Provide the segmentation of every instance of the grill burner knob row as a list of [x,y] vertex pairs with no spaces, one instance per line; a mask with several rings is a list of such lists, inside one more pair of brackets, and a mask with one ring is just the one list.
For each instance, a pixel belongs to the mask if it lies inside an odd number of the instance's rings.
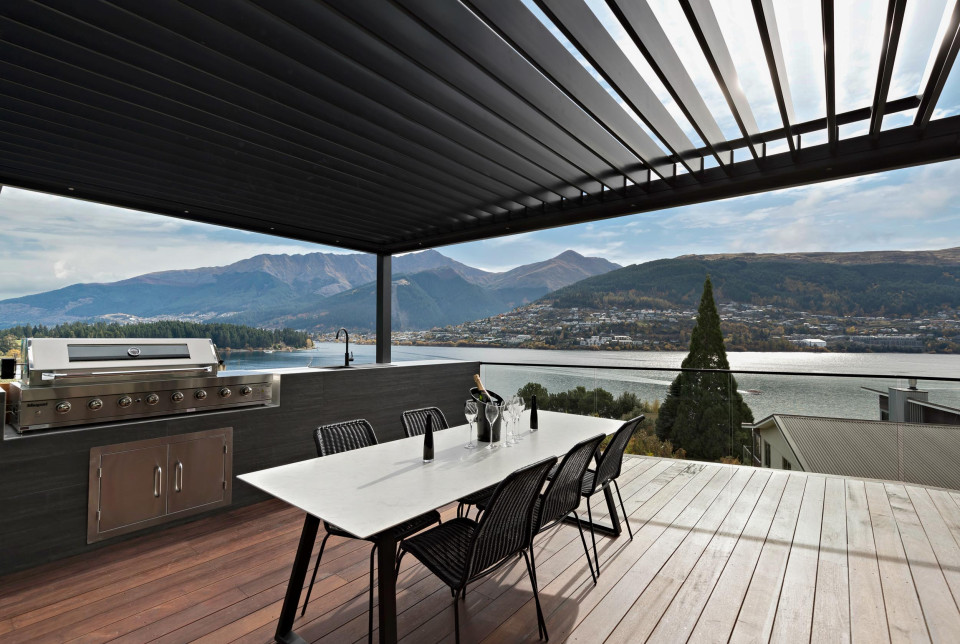
[[62,401],[57,404],[55,408],[57,413],[62,414],[68,413],[72,407],[71,403],[67,401]]
[[197,390],[194,395],[196,399],[201,400],[205,399],[207,397],[207,393],[206,391],[201,389],[202,390]]
[[218,392],[220,397],[222,398],[226,398],[230,397],[232,393],[230,389],[226,387],[222,387]]
[[183,401],[185,396],[182,392],[178,391],[175,391],[171,396],[171,400],[175,403],[179,403]]
[[97,398],[90,400],[87,404],[88,409],[92,411],[98,411],[103,407],[103,403],[101,399]]
[[240,395],[243,396],[249,396],[253,391],[252,387],[248,386],[243,386],[240,390]]
[[123,396],[118,399],[117,403],[119,407],[124,408],[130,407],[133,402],[132,398],[129,396]]
[[159,404],[160,398],[156,393],[151,393],[146,396],[145,401],[147,405],[154,405]]

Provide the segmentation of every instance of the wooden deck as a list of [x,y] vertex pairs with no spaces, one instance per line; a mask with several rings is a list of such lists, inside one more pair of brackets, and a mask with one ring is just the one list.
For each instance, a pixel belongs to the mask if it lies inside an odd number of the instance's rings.
[[[551,642],[931,641],[956,642],[960,636],[960,493],[900,484],[651,458],[628,457],[620,483],[636,538],[598,538],[602,571],[597,587],[592,584],[575,528],[564,526],[536,539],[538,574]],[[277,502],[266,502],[112,546],[92,553],[0,578],[0,642],[248,642],[262,644],[271,641],[302,523],[302,514]],[[311,642],[365,642],[368,543],[331,537],[306,617],[297,620],[296,631]],[[537,641],[535,610],[522,562],[470,588],[461,617],[464,641],[512,642]],[[398,610],[401,638],[410,643],[452,641],[453,617],[449,592],[409,556],[399,578]]]

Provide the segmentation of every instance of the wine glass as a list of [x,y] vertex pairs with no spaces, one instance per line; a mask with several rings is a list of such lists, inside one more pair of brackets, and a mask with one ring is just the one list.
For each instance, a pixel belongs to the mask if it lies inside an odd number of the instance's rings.
[[508,402],[506,412],[510,419],[512,424],[512,429],[508,436],[510,445],[512,445],[519,443],[518,432],[519,428],[518,426],[517,405],[516,396],[512,396]]
[[497,446],[493,439],[493,428],[498,416],[500,412],[499,406],[492,400],[485,404],[485,414],[490,430],[490,440],[486,448],[487,449],[493,449]]
[[503,420],[504,428],[503,426],[502,443],[503,447],[511,447],[514,443],[512,436],[510,424],[513,419],[511,403],[512,405],[512,400],[509,399],[504,401],[502,408]]
[[464,413],[469,425],[468,432],[469,430],[468,441],[464,447],[467,449],[473,449],[477,446],[474,440],[474,431],[473,427],[478,415],[478,410],[477,403],[473,400],[469,400],[465,402]]
[[514,410],[516,421],[515,437],[519,442],[523,437],[523,433],[517,430],[519,429],[519,425],[525,405],[524,399],[518,394],[514,395],[515,405],[515,410]]

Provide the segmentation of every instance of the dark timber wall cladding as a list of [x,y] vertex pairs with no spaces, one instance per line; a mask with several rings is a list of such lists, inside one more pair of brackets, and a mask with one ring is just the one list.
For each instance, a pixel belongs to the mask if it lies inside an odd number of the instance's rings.
[[[0,575],[99,547],[105,547],[129,536],[86,545],[89,450],[93,447],[230,426],[234,432],[233,475],[316,457],[311,430],[320,424],[362,417],[371,422],[381,442],[402,438],[401,413],[406,409],[435,405],[440,407],[453,425],[463,423],[462,405],[479,362],[453,362],[282,374],[280,407],[242,409],[136,422],[111,424],[49,433],[39,432],[0,443]],[[232,507],[249,504],[268,497],[235,478]]]

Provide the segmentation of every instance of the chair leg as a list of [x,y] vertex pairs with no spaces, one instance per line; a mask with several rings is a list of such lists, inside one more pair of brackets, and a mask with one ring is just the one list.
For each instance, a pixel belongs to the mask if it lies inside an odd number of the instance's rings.
[[318,572],[318,568],[324,551],[325,545],[330,534],[326,533],[322,541],[316,561],[314,569],[303,606],[301,614],[301,618],[304,615],[309,601],[313,586]]
[[544,617],[539,599],[538,586],[531,562],[530,558],[528,558],[526,550],[522,550],[534,593],[538,620],[538,636],[547,641],[549,641]]
[[536,571],[535,559],[533,543],[533,539],[531,539],[530,549],[530,563],[533,576],[533,580],[536,582],[537,578]]
[[400,549],[398,553],[396,565],[396,573],[399,577],[400,565],[402,558],[406,552],[405,550],[401,549]]
[[633,539],[632,529],[630,525],[629,518],[626,513],[624,503],[616,480],[614,478],[613,483],[618,496],[623,514],[623,520],[627,527],[630,540],[634,540]]
[[593,547],[596,573],[597,577],[599,577],[599,562],[597,552],[595,534],[594,526],[592,518],[592,512],[590,504],[590,497],[587,497],[587,501],[588,521],[590,525],[591,538]]
[[456,644],[460,644],[459,621],[459,609],[457,600],[456,596],[458,591],[453,590],[454,595],[454,599],[453,603],[455,614],[455,640]]
[[591,560],[588,547],[586,543],[582,527],[582,524],[577,513],[576,512],[572,512],[576,520],[586,558],[594,585],[597,585],[597,577],[594,571],[593,564]]
[[369,590],[368,630],[368,644],[372,644],[373,619],[374,607],[374,565],[377,549],[377,544],[374,544],[371,550],[370,565]]

